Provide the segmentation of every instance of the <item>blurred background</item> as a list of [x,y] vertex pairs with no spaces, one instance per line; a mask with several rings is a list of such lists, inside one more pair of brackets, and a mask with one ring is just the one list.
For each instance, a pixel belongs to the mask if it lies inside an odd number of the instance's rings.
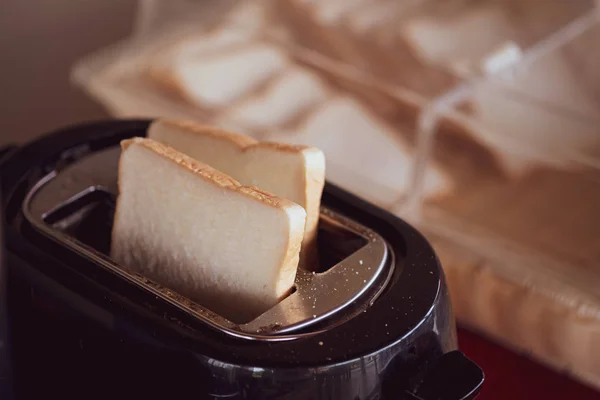
[[75,121],[100,118],[106,115],[103,108],[69,83],[69,70],[77,59],[90,52],[130,35],[135,17],[136,0],[80,1],[58,0],[52,2],[37,0],[6,0],[0,7],[0,46],[3,63],[0,79],[0,143],[29,140],[39,134]]

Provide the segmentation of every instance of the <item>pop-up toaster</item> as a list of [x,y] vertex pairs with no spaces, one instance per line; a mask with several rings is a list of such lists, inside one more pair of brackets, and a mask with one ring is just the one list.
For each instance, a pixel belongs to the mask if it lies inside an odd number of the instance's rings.
[[421,234],[400,219],[328,183],[323,194],[319,239],[322,269],[314,274],[299,270],[294,291],[280,303],[251,322],[238,325],[152,281],[118,266],[108,255],[117,185],[116,179],[121,139],[144,135],[149,121],[107,121],[71,127],[48,135],[12,152],[1,165],[7,245],[9,322],[16,398],[87,399],[91,398],[248,399],[429,399],[457,400],[475,398],[484,377],[480,369],[457,350],[455,326],[443,274],[434,251]]

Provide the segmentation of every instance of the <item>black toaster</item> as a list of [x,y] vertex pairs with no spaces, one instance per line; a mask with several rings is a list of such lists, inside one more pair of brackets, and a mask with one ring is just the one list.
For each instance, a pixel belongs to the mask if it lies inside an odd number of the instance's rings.
[[327,182],[324,192],[318,233],[322,269],[314,273],[298,271],[294,293],[254,320],[240,326],[152,281],[119,267],[108,255],[116,193],[116,179],[121,140],[135,136],[144,136],[150,120],[112,120],[73,126],[45,136],[4,156],[0,168],[3,206],[10,359],[12,389],[17,399],[55,398],[60,399],[308,399],[387,399],[458,400],[475,398],[484,379],[481,369],[457,350],[456,330],[444,276],[435,252],[423,236],[407,223]]

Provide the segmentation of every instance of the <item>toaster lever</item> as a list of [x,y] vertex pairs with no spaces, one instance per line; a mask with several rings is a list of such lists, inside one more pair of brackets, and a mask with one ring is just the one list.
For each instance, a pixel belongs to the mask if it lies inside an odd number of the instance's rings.
[[425,375],[416,388],[409,392],[406,392],[406,400],[471,400],[477,397],[484,380],[484,375],[482,369],[469,359],[460,351],[453,351],[443,355],[433,366],[428,369]]

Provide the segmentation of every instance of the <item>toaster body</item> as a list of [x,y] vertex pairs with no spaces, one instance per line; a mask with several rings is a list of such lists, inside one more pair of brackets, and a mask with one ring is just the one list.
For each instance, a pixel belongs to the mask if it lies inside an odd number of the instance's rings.
[[433,249],[420,233],[403,221],[329,183],[324,188],[319,234],[321,269],[315,274],[299,271],[294,293],[253,321],[236,324],[146,278],[115,264],[109,255],[120,140],[145,134],[149,121],[127,120],[90,123],[59,130],[14,151],[2,161],[1,171],[6,250],[8,315],[14,392],[18,398],[149,398],[198,399],[434,399],[459,400],[475,397],[483,380],[483,372],[457,350],[456,329],[443,273]]

